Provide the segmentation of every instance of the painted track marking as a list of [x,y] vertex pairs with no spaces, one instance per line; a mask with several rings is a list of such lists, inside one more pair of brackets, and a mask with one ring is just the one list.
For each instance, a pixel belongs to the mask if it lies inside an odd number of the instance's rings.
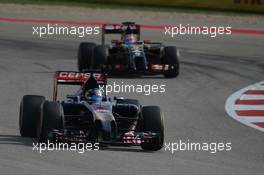
[[225,108],[229,116],[230,116],[236,120],[248,126],[252,127],[256,129],[264,132],[264,81],[257,83],[246,87],[236,92],[229,97],[228,98],[225,105]]

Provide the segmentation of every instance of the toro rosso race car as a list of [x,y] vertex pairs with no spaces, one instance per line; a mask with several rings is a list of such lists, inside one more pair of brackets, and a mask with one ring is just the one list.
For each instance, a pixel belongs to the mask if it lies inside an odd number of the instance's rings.
[[[107,78],[105,73],[87,72],[72,72],[60,71],[55,74],[54,86],[53,101],[47,101],[44,96],[30,95],[25,95],[22,100],[20,106],[19,125],[21,136],[37,138],[38,142],[68,142],[99,143],[105,146],[110,145],[132,145],[141,146],[143,150],[150,150],[154,151],[159,150],[163,147],[164,137],[164,133],[163,116],[158,106],[142,106],[137,99],[125,99],[120,97],[110,98],[106,96],[105,86],[107,83]],[[73,95],[67,95],[66,101],[58,101],[57,98],[58,85],[79,85],[80,89]]]
[[[121,24],[106,24],[102,26],[102,45],[97,45],[94,43],[90,43],[84,42],[80,44],[78,52],[78,68],[80,72],[84,69],[98,69],[103,68],[111,74],[125,74],[123,73],[132,74],[146,75],[157,74],[162,74],[166,77],[176,77],[179,73],[179,53],[175,46],[165,46],[161,43],[157,42],[152,42],[149,40],[140,41],[140,26],[135,24],[134,22],[125,22]],[[111,44],[106,44],[105,41],[106,34],[117,34],[121,35],[121,39],[115,40],[111,40]]]

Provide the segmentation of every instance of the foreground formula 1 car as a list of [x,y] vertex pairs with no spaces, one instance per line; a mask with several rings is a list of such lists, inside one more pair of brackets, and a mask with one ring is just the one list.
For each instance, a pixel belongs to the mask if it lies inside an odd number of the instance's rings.
[[[78,68],[80,72],[84,69],[98,69],[104,67],[109,73],[114,74],[125,74],[123,73],[132,74],[141,74],[145,75],[158,74],[162,74],[166,77],[176,77],[179,73],[179,53],[175,46],[165,46],[161,43],[157,42],[152,42],[149,40],[140,41],[140,26],[132,22],[125,22],[121,24],[106,24],[102,26],[102,45],[97,45],[94,43],[90,43],[84,42],[80,44],[78,52]],[[105,44],[105,34],[117,34],[121,35],[121,40],[112,40],[110,45]]]
[[[58,71],[55,76],[54,85],[53,101],[46,101],[44,96],[30,95],[25,95],[21,102],[20,108],[19,125],[21,136],[26,137],[34,137],[40,142],[45,142],[48,140],[54,142],[76,142],[97,143],[105,145],[132,145],[141,146],[143,150],[150,150],[154,151],[162,148],[164,140],[164,133],[163,116],[158,106],[142,106],[136,99],[125,99],[120,97],[110,98],[106,96],[105,86],[107,83],[107,75],[103,73],[89,72],[64,72]],[[57,101],[57,95],[58,85],[79,85],[82,87],[73,95],[67,95],[66,101]]]

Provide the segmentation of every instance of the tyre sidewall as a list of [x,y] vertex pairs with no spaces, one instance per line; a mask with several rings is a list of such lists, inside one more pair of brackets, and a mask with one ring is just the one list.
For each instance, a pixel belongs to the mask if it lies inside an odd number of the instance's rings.
[[45,101],[42,106],[42,110],[40,119],[38,122],[38,141],[41,142],[45,142],[48,140],[48,136],[49,132],[53,129],[63,129],[64,127],[64,116],[62,107],[60,103],[56,102]]
[[158,133],[159,135],[159,137],[157,139],[150,143],[142,143],[141,146],[144,150],[156,151],[161,149],[163,147],[164,139],[164,118],[160,108],[157,106],[146,106],[142,108],[143,124],[143,132],[149,132]]
[[24,95],[22,99],[20,104],[19,121],[19,128],[21,136],[26,137],[36,137],[37,135],[37,123],[39,117],[40,119],[41,111],[41,106],[44,102],[46,97],[34,95]]

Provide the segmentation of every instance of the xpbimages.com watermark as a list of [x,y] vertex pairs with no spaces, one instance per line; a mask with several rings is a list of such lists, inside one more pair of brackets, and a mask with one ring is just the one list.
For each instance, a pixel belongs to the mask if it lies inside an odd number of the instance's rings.
[[38,151],[36,152],[42,153],[45,151],[74,151],[81,154],[86,152],[87,151],[98,151],[99,149],[99,143],[79,143],[71,142],[73,143],[55,142],[50,142],[49,139],[46,143],[44,142],[40,142],[34,143],[33,141],[33,151]]
[[123,82],[122,82],[119,84],[115,82],[112,83],[114,84],[100,85],[99,87],[102,92],[106,91],[106,94],[113,93],[137,93],[148,96],[153,94],[154,93],[159,93],[161,94],[166,92],[166,85],[164,84],[159,84],[161,85],[155,84],[151,84],[153,85],[147,84],[143,84],[145,85],[139,84],[126,84]]
[[95,27],[89,26],[62,26],[57,24],[51,25],[52,24],[48,24],[44,26],[33,26],[32,29],[32,34],[41,38],[42,37],[52,35],[57,35],[76,36],[80,38],[82,38],[91,35],[96,35],[100,34],[100,27],[98,26],[93,26]]
[[201,26],[190,26],[189,24],[185,25],[180,24],[179,26],[165,26],[164,29],[164,34],[173,38],[174,36],[185,35],[201,35],[208,36],[212,38],[214,38],[221,35],[231,35],[232,33],[232,27],[230,26],[225,27],[221,26],[213,26],[207,27],[209,26],[205,26],[199,27]]
[[180,140],[177,142],[166,142],[164,145],[164,149],[172,154],[173,154],[180,151],[201,151],[208,152],[214,154],[220,152],[227,151],[231,151],[232,149],[232,143],[230,142],[224,143],[226,142],[213,142],[209,143],[205,142],[192,142],[189,140],[186,141]]

